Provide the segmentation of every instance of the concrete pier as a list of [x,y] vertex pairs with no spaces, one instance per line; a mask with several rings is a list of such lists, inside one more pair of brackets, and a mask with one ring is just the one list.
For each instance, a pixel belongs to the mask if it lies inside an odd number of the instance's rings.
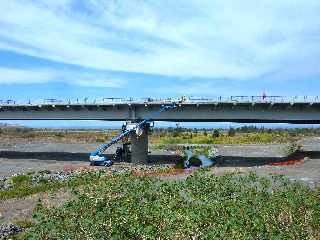
[[148,136],[149,126],[148,124],[143,128],[142,133],[139,137],[135,132],[131,135],[131,162],[135,164],[144,164],[148,162]]

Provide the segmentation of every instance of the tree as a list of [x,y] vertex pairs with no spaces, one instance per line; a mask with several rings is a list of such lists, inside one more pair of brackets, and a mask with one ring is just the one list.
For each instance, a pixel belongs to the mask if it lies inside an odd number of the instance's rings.
[[214,138],[216,138],[220,137],[220,131],[218,129],[214,129],[212,136]]
[[228,131],[228,136],[230,137],[234,137],[236,134],[236,132],[234,128],[230,127],[230,129]]

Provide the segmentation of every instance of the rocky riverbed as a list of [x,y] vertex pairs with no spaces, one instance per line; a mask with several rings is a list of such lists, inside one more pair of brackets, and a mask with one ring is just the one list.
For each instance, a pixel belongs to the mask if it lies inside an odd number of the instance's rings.
[[12,235],[17,234],[23,231],[23,228],[20,227],[16,225],[12,224],[2,224],[4,225],[0,225],[0,240],[4,240],[11,236]]
[[[67,180],[84,172],[93,171],[102,171],[106,174],[111,172],[152,170],[173,167],[179,157],[171,146],[167,151],[163,150],[155,150],[151,147],[150,158],[153,164],[137,166],[130,163],[115,163],[111,168],[97,167],[89,167],[88,157],[88,153],[97,146],[91,144],[45,143],[37,143],[15,142],[15,143],[0,145],[0,190],[11,190],[14,186],[13,178],[25,175],[27,175],[31,184],[36,185],[42,182],[61,181]],[[219,163],[211,169],[212,174],[220,175],[226,172],[235,171],[243,173],[247,173],[251,171],[255,172],[259,175],[283,174],[293,181],[298,181],[303,182],[314,188],[320,185],[320,138],[309,139],[303,143],[306,156],[301,157],[300,161],[295,164],[286,166],[271,164],[275,161],[280,160],[284,157],[284,151],[285,145],[277,144],[255,145],[218,145],[219,153],[225,161]],[[12,199],[0,201],[0,234],[0,238],[4,239],[10,234],[23,230],[12,223],[17,219],[32,219],[32,213],[37,204],[38,198],[44,200],[53,205],[58,205],[70,200],[72,194],[67,190],[63,189],[58,191],[52,197],[45,193],[40,193],[20,199]],[[165,175],[165,177],[182,178],[186,176],[174,173],[173,176]],[[111,149],[110,154],[115,149]]]

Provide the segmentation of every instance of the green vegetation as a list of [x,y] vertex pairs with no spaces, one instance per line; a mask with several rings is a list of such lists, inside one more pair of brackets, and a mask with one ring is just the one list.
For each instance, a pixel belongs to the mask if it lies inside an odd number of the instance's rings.
[[19,198],[31,195],[36,193],[48,191],[55,191],[61,188],[71,188],[83,185],[89,183],[93,184],[101,179],[104,175],[100,172],[92,172],[88,173],[84,173],[80,175],[71,178],[63,181],[42,181],[36,185],[31,184],[31,176],[27,175],[23,175],[12,177],[11,180],[13,183],[13,188],[9,190],[0,190],[0,200],[3,200],[13,198]]
[[29,228],[33,226],[35,224],[34,221],[29,220],[25,219],[23,220],[14,220],[12,223],[22,228]]
[[200,133],[192,136],[188,133],[184,133],[176,137],[171,136],[160,139],[160,144],[182,144],[186,143],[191,144],[257,144],[255,143],[266,144],[276,142],[276,139],[274,135],[269,133],[252,133],[237,135],[233,135],[229,136],[228,134],[222,134],[218,137],[212,137],[212,135],[208,135],[206,136]]
[[218,129],[214,129],[214,130],[212,134],[213,139],[214,138],[218,138],[220,135],[220,131]]
[[64,182],[53,182],[51,183],[42,183],[32,186],[33,185],[29,185],[14,187],[13,189],[5,191],[6,190],[0,191],[0,200],[3,200],[13,198],[19,198],[31,195],[36,193],[54,190],[68,186],[68,184]]
[[302,146],[300,145],[296,142],[290,142],[286,147],[284,150],[284,154],[287,156],[291,156],[299,152],[300,150],[301,152]]
[[228,131],[228,136],[230,137],[234,137],[236,134],[236,130],[234,128],[230,128]]
[[46,208],[40,203],[34,216],[38,222],[27,234],[30,239],[320,239],[320,189],[313,191],[304,185],[290,182],[280,176],[258,177],[254,174],[244,176],[232,174],[228,174],[218,177],[205,172],[202,170],[183,181],[166,180],[153,177],[140,177],[129,174],[115,174],[106,180],[100,181],[95,184],[87,184],[81,191],[75,192],[76,198],[61,207],[53,208]]
[[151,143],[160,145],[173,144],[259,144],[282,143],[288,143],[295,142],[306,136],[315,136],[320,135],[320,129],[307,128],[299,129],[269,129],[252,127],[248,127],[224,129],[188,129],[177,127],[179,128],[153,129],[150,137]]
[[[221,129],[201,129],[181,128],[178,124],[176,128],[154,128],[150,130],[150,140],[151,144],[161,145],[168,144],[182,144],[186,143],[193,144],[251,144],[284,143],[288,143],[296,141],[306,136],[320,136],[320,128],[279,129],[273,129],[259,128],[252,126],[247,126],[239,128]],[[6,139],[19,138],[46,142],[47,141],[93,143],[103,143],[118,135],[121,131],[120,129],[116,130],[110,129],[100,130],[62,129],[37,129],[18,127],[0,127],[0,135],[2,139]]]
[[11,181],[14,186],[14,187],[18,188],[16,187],[26,186],[30,184],[31,182],[31,178],[33,178],[29,175],[17,175],[19,176],[15,176],[11,178]]
[[96,141],[98,143],[102,143],[106,142],[106,139],[102,138],[97,138]]
[[0,127],[0,134],[1,138],[10,140],[11,139],[15,139],[20,138],[32,140],[34,139],[38,141],[42,141],[44,142],[48,141],[71,142],[88,142],[93,143],[100,142],[104,142],[119,134],[121,130],[111,130],[113,129],[105,130],[91,130],[83,129],[85,130],[77,129],[37,129],[18,127]]

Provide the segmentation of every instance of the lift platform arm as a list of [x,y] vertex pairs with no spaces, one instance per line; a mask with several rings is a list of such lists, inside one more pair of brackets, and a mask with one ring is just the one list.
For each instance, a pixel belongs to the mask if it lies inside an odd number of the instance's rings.
[[[131,133],[135,131],[139,128],[143,128],[145,124],[149,122],[152,122],[152,118],[155,116],[152,116],[138,123],[131,129],[129,129],[125,131],[118,136],[112,139],[109,143],[99,146],[95,151],[90,154],[90,160],[93,164],[93,166],[95,162],[99,162],[98,166],[99,165],[103,165],[108,166],[112,165],[112,161],[102,156],[103,152],[105,151],[114,144],[118,142],[122,139],[126,137]],[[156,114],[161,114],[162,112],[176,108],[176,103],[174,102],[170,105],[162,105],[160,109]]]

